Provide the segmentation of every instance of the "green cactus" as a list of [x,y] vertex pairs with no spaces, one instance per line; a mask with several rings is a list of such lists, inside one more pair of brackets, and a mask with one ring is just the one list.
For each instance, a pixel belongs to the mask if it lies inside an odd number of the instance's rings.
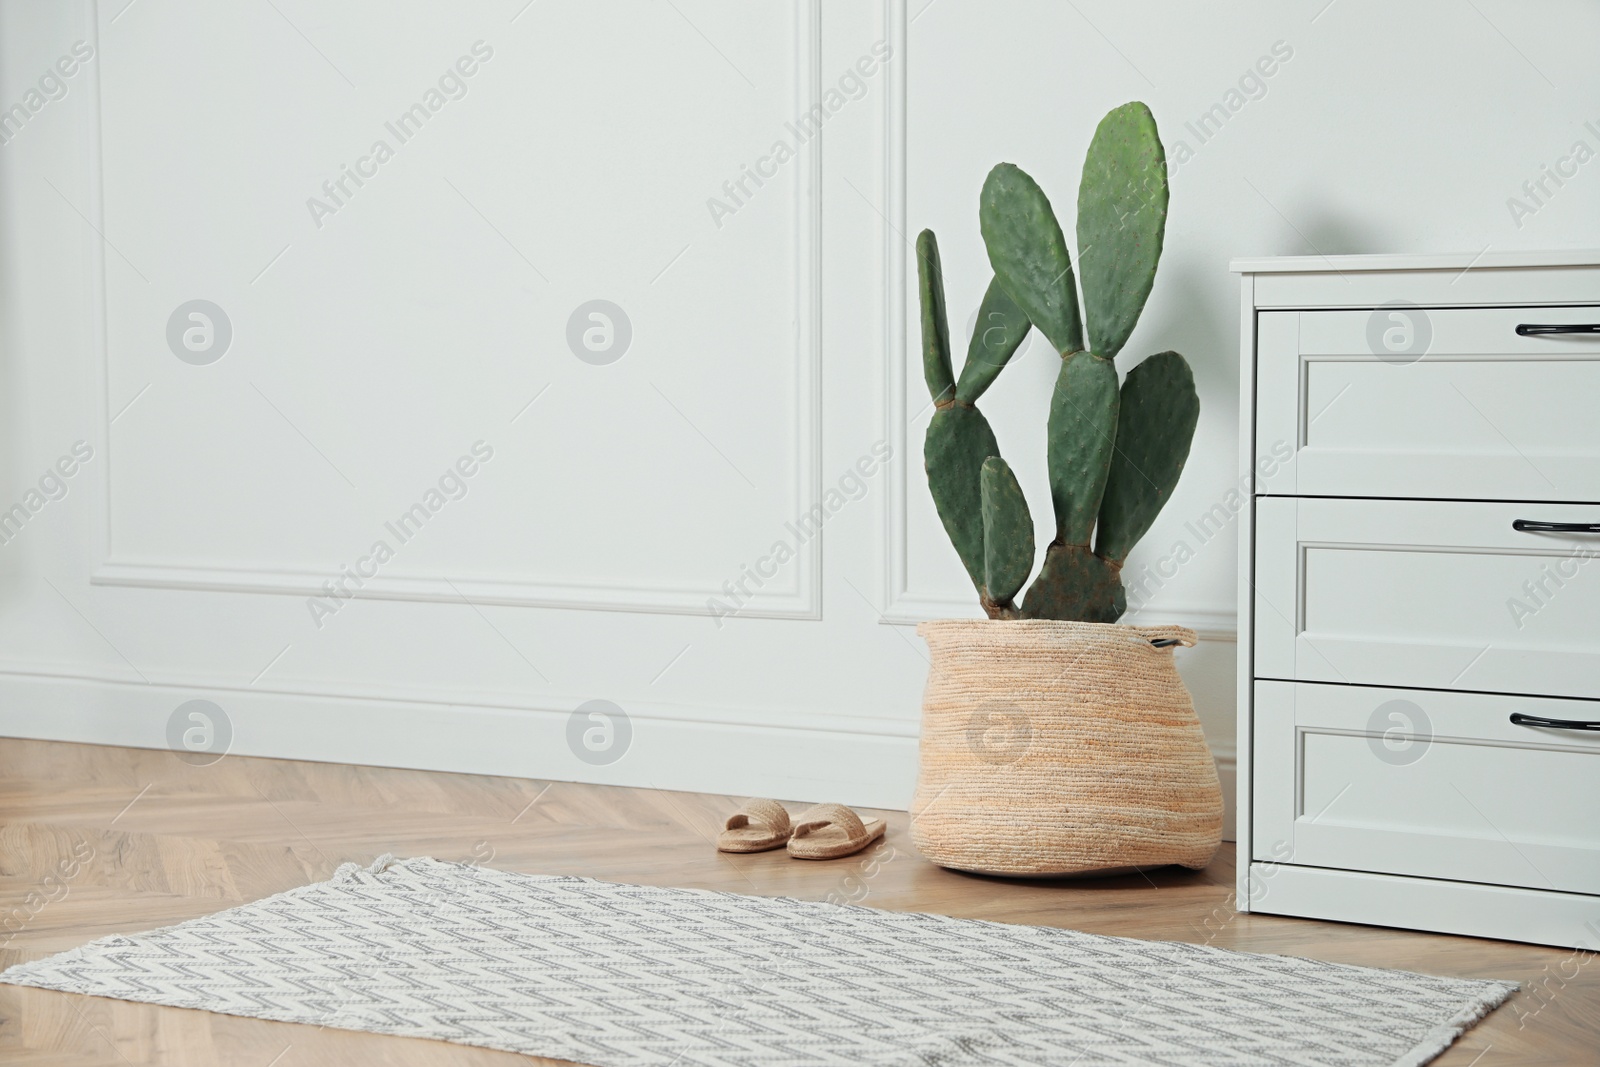
[[1114,358],[1128,339],[1150,293],[1161,253],[1169,198],[1164,154],[1151,113],[1142,103],[1132,102],[1109,112],[1098,126],[1085,161],[1078,199],[1077,234],[1080,270],[1091,348],[1108,359]]
[[1064,356],[1051,399],[1048,424],[1047,455],[1052,498],[1057,523],[1056,540],[1065,544],[1087,544],[1098,514],[1113,455],[1120,400],[1117,373],[1111,361],[1091,352],[1081,351]]
[[1063,234],[1045,194],[1033,179],[1014,165],[1002,163],[991,170],[982,190],[980,205],[980,229],[997,279],[1017,306],[1060,352],[1082,349],[1081,329],[1072,268]]
[[1030,328],[1029,319],[1006,294],[998,279],[992,279],[981,304],[965,363],[956,387],[956,398],[968,404],[975,403],[999,375],[1025,339]]
[[[1120,572],[1131,548],[1149,530],[1177,483],[1188,456],[1200,410],[1191,369],[1175,351],[1154,355],[1129,372],[1120,387],[1113,360],[1131,334],[1151,291],[1162,247],[1168,202],[1167,164],[1154,120],[1144,103],[1132,102],[1110,112],[1099,125],[1085,160],[1078,199],[1077,237],[1086,316],[1080,316],[1073,270],[1063,232],[1041,187],[1014,164],[998,164],[983,183],[979,223],[994,273],[960,377],[954,382],[937,242],[928,230],[917,239],[925,377],[936,408],[924,445],[929,484],[938,512],[990,618],[1041,618],[1113,623],[1127,610]],[[975,405],[1026,337],[1030,325],[1039,329],[1063,358],[1050,403],[1047,454],[1055,530],[1038,573],[1018,608],[1014,600],[1028,578],[1036,552],[1032,519],[1020,486],[1002,457],[990,425]]]
[[1005,612],[1031,572],[1035,553],[1034,533],[1031,515],[1021,488],[1012,471],[1002,458],[996,455],[985,459],[980,472],[985,570],[985,587],[980,594],[986,610],[993,608]]
[[998,454],[998,444],[985,417],[974,408],[953,404],[935,411],[925,441],[925,465],[930,489],[945,529],[976,587],[983,593],[986,588],[981,486],[981,472],[985,459]]
[[947,399],[953,394],[955,386],[952,371],[942,274],[936,238],[930,229],[919,235],[916,247],[919,277],[919,292],[922,315],[923,359],[925,381],[936,403]]
[[1126,610],[1126,592],[1120,580],[1120,566],[1100,558],[1084,546],[1054,543],[1047,547],[1044,563],[1036,579],[1029,588],[1021,610],[1021,617],[1056,619],[1103,623],[1115,623]]
[[1175,486],[1186,462],[1200,410],[1191,370],[1181,355],[1170,351],[1151,356],[1129,372],[1121,392],[1122,399],[1117,426],[1117,447],[1100,510],[1095,553],[1120,566],[1132,548],[1150,528]]

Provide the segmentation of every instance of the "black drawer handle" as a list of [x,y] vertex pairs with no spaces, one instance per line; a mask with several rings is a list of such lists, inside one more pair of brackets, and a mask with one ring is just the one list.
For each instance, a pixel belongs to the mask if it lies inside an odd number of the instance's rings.
[[1516,326],[1515,333],[1520,336],[1557,335],[1590,334],[1600,334],[1600,323],[1589,323],[1587,324],[1520,324]]
[[1519,713],[1512,713],[1509,718],[1511,724],[1554,729],[1592,731],[1600,732],[1600,721],[1590,721],[1551,719]]
[[1514,519],[1512,525],[1513,529],[1520,532],[1586,533],[1600,533],[1600,523],[1570,523],[1520,519]]

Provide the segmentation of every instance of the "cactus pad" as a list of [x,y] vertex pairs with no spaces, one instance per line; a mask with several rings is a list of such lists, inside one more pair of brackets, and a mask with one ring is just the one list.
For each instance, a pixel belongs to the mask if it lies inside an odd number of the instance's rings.
[[1096,550],[1101,557],[1120,563],[1151,526],[1174,489],[1186,462],[1199,414],[1199,403],[1192,372],[1182,355],[1168,351],[1148,358],[1129,373],[1122,389],[1116,447],[1100,513]]
[[1012,164],[1001,163],[992,169],[983,187],[980,203],[980,227],[994,273],[1012,300],[1054,345],[1058,352],[1069,353],[1082,349],[1082,333],[1074,278],[1064,236],[1047,197],[1030,176]]
[[1085,159],[1078,200],[1077,241],[1090,348],[1108,358],[1114,358],[1130,336],[1152,288],[1162,248],[1169,196],[1166,161],[1153,116],[1143,103],[1135,101],[1108,112],[1097,129]]
[[1014,608],[1011,602],[1032,571],[1035,552],[1035,541],[1032,520],[1023,492],[1012,471],[1000,456],[991,456],[982,464],[981,477],[986,590],[984,607],[992,618],[1000,611]]
[[948,335],[948,326],[941,266],[936,237],[931,230],[923,230],[916,244],[922,326],[924,376],[931,395],[936,402],[948,399],[954,392],[954,383]]
[[1027,316],[1008,296],[997,279],[992,279],[981,304],[966,358],[956,389],[956,396],[965,403],[974,403],[986,391],[1026,338],[1031,327]]
[[1064,359],[1053,391],[1048,422],[1047,459],[1057,527],[1056,540],[1064,544],[1087,546],[1097,517],[1114,449],[1120,399],[1116,369],[1111,361],[1089,352],[1078,352]]
[[985,460],[999,452],[993,432],[984,416],[975,408],[955,404],[935,411],[925,438],[925,465],[930,489],[943,525],[975,586],[982,595],[985,588],[984,531],[981,485],[981,472]]

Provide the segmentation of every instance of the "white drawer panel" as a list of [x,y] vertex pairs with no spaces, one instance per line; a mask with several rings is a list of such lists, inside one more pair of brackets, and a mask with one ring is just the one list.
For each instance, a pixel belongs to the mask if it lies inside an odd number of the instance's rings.
[[1255,676],[1268,678],[1600,698],[1600,535],[1519,532],[1512,527],[1516,519],[1600,524],[1600,505],[1519,504],[1435,501],[1263,498],[1258,500],[1255,537]]
[[1253,855],[1257,861],[1477,882],[1570,892],[1600,892],[1600,733],[1542,728],[1511,723],[1513,712],[1561,720],[1600,721],[1600,702],[1263,681],[1255,684],[1254,737],[1256,762]]
[[1518,336],[1518,324],[1563,325],[1600,322],[1600,308],[1445,308],[1261,313],[1258,324],[1256,442],[1258,493],[1503,500],[1600,501],[1600,432],[1594,431],[1600,403],[1600,334]]

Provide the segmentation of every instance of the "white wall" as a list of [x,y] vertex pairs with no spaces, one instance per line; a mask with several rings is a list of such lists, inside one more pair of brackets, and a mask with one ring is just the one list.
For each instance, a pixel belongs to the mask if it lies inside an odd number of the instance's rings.
[[[1232,765],[1234,527],[1198,528],[1242,481],[1236,466],[1237,296],[1225,262],[1239,254],[1600,246],[1600,164],[1561,164],[1577,173],[1514,212],[1508,202],[1580,142],[1600,151],[1599,77],[1585,51],[1600,25],[1592,4],[1349,0],[1221,5],[1030,0],[856,3],[616,2],[208,5],[164,0],[46,5],[0,1],[0,107],[18,103],[80,39],[95,51],[0,149],[1,505],[44,503],[0,550],[0,730],[18,735],[162,746],[178,705],[203,698],[223,710],[232,751],[904,806],[909,796],[925,653],[909,621],[975,609],[920,477],[926,396],[905,344],[916,339],[908,238],[925,225],[940,232],[954,321],[965,324],[987,278],[974,209],[984,173],[1007,158],[1042,181],[1070,233],[1080,158],[1101,113],[1135,96],[1153,107],[1175,164],[1167,252],[1152,301],[1124,357],[1176,347],[1195,365],[1204,409],[1192,459],[1175,499],[1128,566],[1135,581],[1153,567],[1138,619],[1194,624],[1208,640],[1180,658],[1224,770]],[[1038,343],[983,404],[1039,515],[1046,515],[1042,440],[1053,359]],[[223,308],[234,334],[223,357],[201,366],[175,356],[166,334],[175,310],[199,298]],[[624,308],[633,338],[615,363],[580,360],[566,338],[574,310],[598,298]],[[622,708],[631,737],[614,762],[586,762],[568,742],[575,708],[598,699]],[[325,581],[368,561],[379,539],[394,552],[350,601],[308,601]],[[56,501],[26,494],[77,440],[93,450]],[[321,190],[382,140],[394,153],[334,200]],[[787,527],[819,500],[837,506],[822,537],[798,537]],[[787,126],[819,95],[835,109],[819,139]],[[706,602],[742,578],[750,594],[736,618],[716,619]],[[405,143],[385,126],[418,101],[439,106]],[[419,501],[437,512],[404,544],[386,525]],[[439,479],[478,442],[494,453],[458,483]],[[756,164],[772,175],[733,201],[722,186]],[[794,555],[757,583],[744,576],[781,541]],[[1204,142],[1185,126],[1219,103],[1228,117]],[[1231,94],[1262,56],[1272,74]],[[472,74],[427,95],[460,59]],[[781,139],[795,158],[766,162]]]

